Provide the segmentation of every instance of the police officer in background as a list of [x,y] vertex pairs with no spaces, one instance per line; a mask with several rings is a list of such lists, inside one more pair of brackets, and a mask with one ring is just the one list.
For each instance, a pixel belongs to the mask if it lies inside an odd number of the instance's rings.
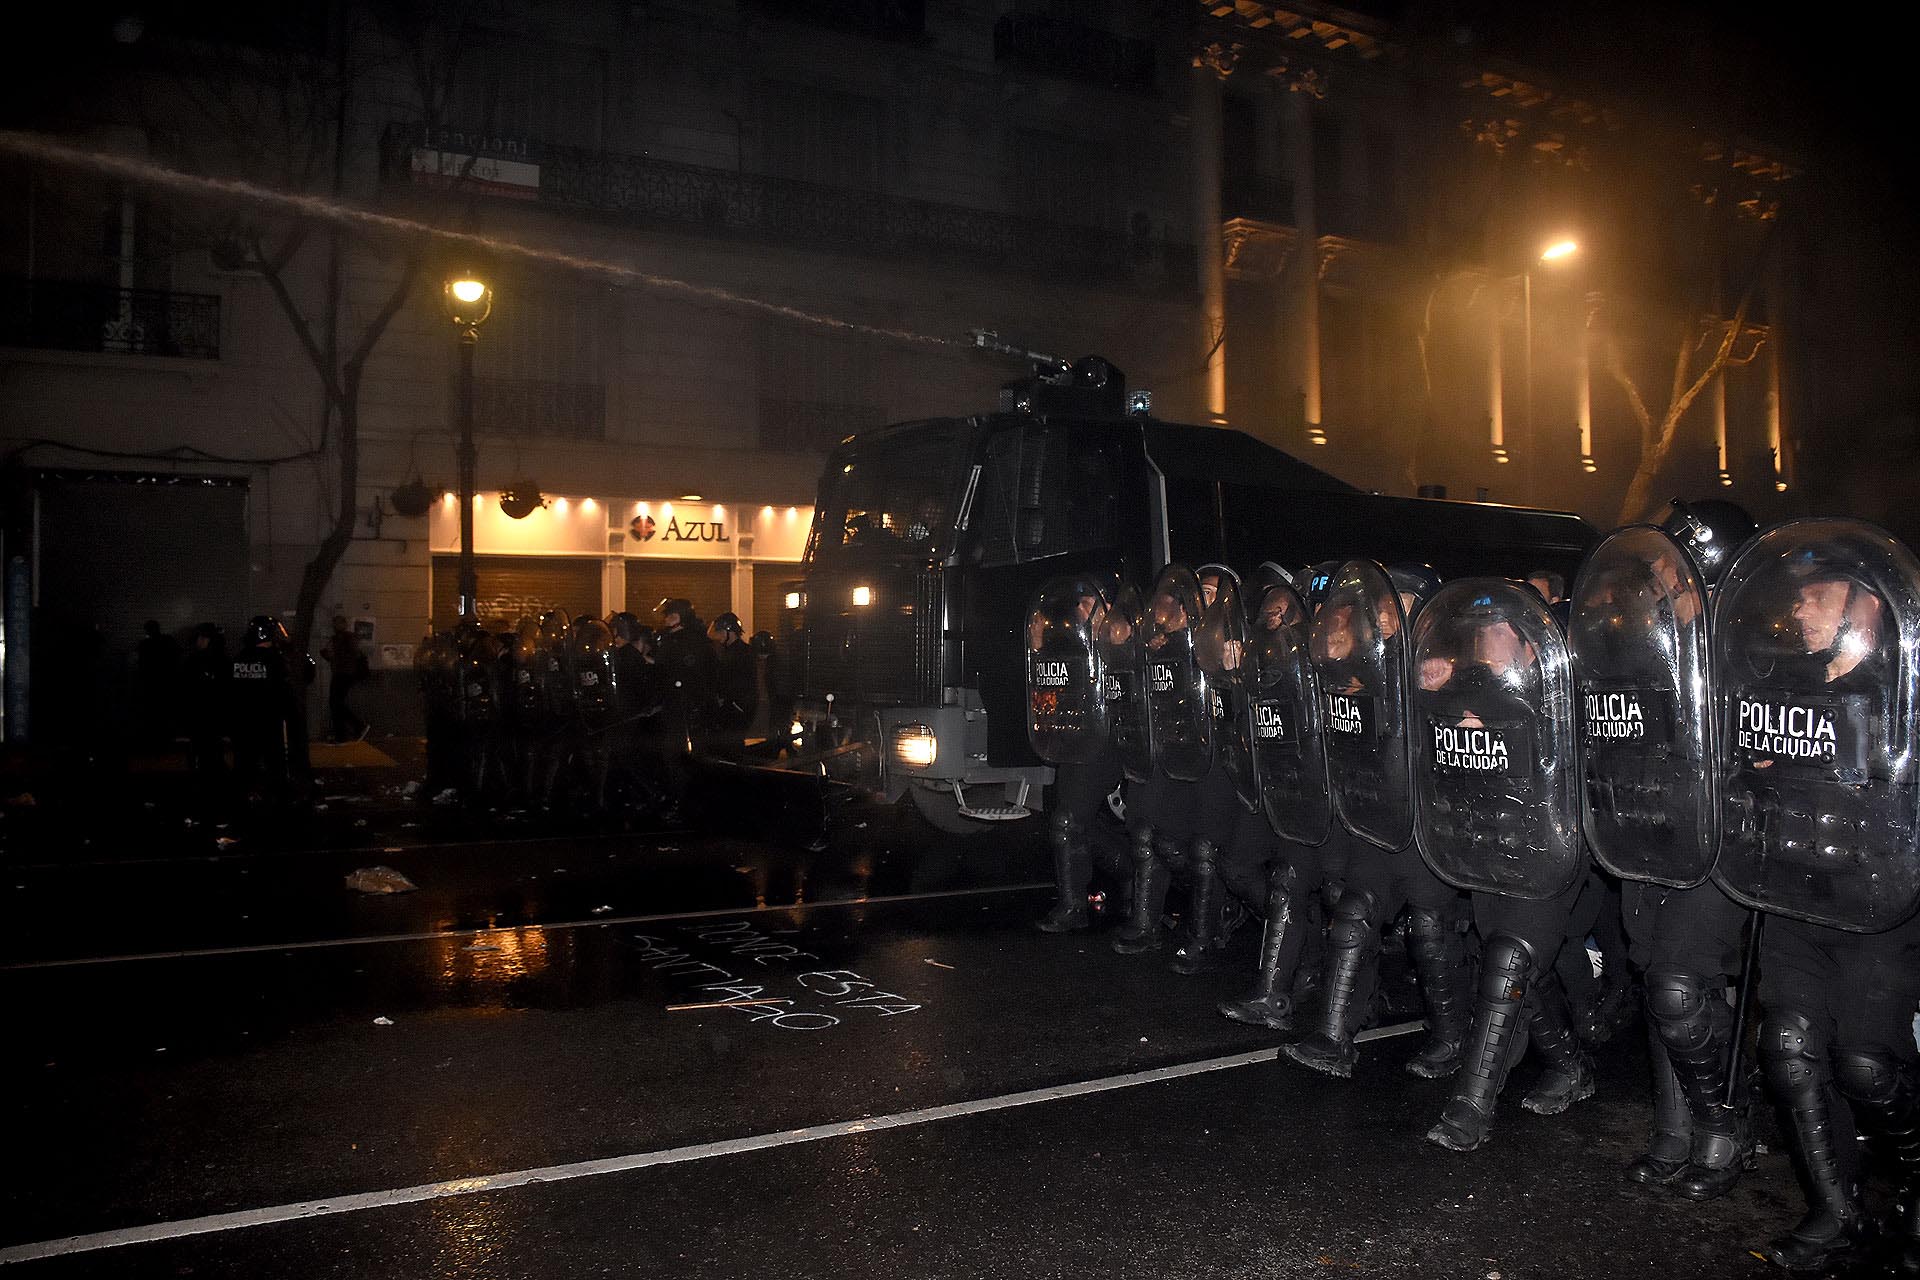
[[683,597],[663,600],[657,610],[662,624],[657,636],[656,654],[665,679],[666,695],[661,719],[663,755],[667,765],[671,805],[678,805],[685,797],[688,779],[686,758],[705,734],[714,681],[715,661],[713,649],[691,603]]
[[758,706],[758,684],[753,653],[743,637],[743,627],[737,615],[729,611],[717,616],[708,631],[714,650],[714,687],[709,742],[714,749],[736,754],[741,748]]
[[1791,1271],[1817,1271],[1851,1259],[1875,1231],[1863,1203],[1856,1123],[1889,1157],[1898,1185],[1890,1249],[1904,1274],[1920,1272],[1920,1053],[1916,1053],[1912,1021],[1920,993],[1920,836],[1920,781],[1914,776],[1920,729],[1915,703],[1920,665],[1920,563],[1888,534],[1850,520],[1800,520],[1776,527],[1748,543],[1732,564],[1715,603],[1713,645],[1722,830],[1715,878],[1738,900],[1768,913],[1760,945],[1761,1058],[1809,1204],[1808,1214],[1770,1248],[1769,1260]]
[[1410,909],[1409,947],[1427,1011],[1428,1041],[1407,1064],[1407,1071],[1426,1078],[1444,1078],[1458,1069],[1468,1028],[1467,971],[1462,923],[1464,899],[1413,851],[1404,708],[1405,628],[1440,582],[1429,566],[1396,565],[1382,583],[1378,568],[1367,562],[1350,562],[1337,573],[1313,622],[1313,657],[1324,711],[1338,701],[1343,716],[1328,714],[1325,734],[1329,769],[1336,793],[1344,796],[1338,811],[1347,834],[1345,884],[1328,926],[1319,1024],[1302,1041],[1281,1047],[1284,1056],[1315,1071],[1349,1078],[1358,1059],[1353,1037],[1365,1023],[1376,987],[1381,932],[1405,906]]
[[1253,990],[1239,999],[1220,1002],[1219,1011],[1229,1019],[1282,1031],[1291,1030],[1296,1005],[1291,988],[1307,944],[1323,930],[1324,918],[1320,892],[1326,876],[1319,846],[1326,841],[1331,825],[1331,807],[1317,701],[1308,654],[1308,614],[1288,572],[1269,563],[1256,575],[1253,611],[1257,680],[1253,695],[1254,757],[1260,780],[1260,810],[1240,813],[1222,870],[1230,890],[1264,922]]
[[189,745],[189,766],[194,779],[196,803],[204,806],[216,800],[226,775],[225,742],[229,712],[232,666],[220,627],[205,621],[195,626],[190,645],[182,664],[183,688],[182,694]]
[[243,794],[254,790],[273,803],[290,801],[305,755],[305,720],[299,705],[303,692],[296,687],[297,663],[288,660],[291,643],[281,622],[262,614],[249,620],[242,650],[233,663],[231,677],[235,706],[234,729],[238,782]]

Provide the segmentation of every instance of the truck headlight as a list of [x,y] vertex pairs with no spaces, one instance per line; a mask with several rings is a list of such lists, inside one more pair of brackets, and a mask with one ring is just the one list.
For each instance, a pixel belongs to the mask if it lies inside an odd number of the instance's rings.
[[796,610],[802,606],[803,600],[802,594],[798,591],[790,591],[785,594],[784,599],[785,609]]
[[937,759],[938,744],[936,736],[928,726],[918,723],[897,726],[893,735],[893,752],[896,760],[906,767],[923,769],[931,767]]
[[872,592],[869,586],[856,586],[852,589],[851,598],[852,604],[857,607],[865,607],[871,604]]

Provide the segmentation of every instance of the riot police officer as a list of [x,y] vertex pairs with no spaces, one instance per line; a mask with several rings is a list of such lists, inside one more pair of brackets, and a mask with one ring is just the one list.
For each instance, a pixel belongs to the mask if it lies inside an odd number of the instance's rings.
[[1920,561],[1886,533],[1849,520],[1802,520],[1775,527],[1749,542],[1737,555],[1715,601],[1713,640],[1722,841],[1713,876],[1737,901],[1768,913],[1760,944],[1761,1057],[1810,1207],[1805,1217],[1769,1249],[1770,1261],[1793,1271],[1817,1271],[1854,1255],[1874,1231],[1862,1201],[1855,1124],[1886,1149],[1899,1184],[1892,1243],[1904,1272],[1920,1271],[1920,1063],[1911,1026],[1920,987],[1920,860],[1920,782],[1914,774],[1920,731],[1914,696],[1920,660]]
[[1597,548],[1577,581],[1569,636],[1581,689],[1585,752],[1584,821],[1595,857],[1622,878],[1622,911],[1634,965],[1644,976],[1655,1106],[1650,1148],[1626,1168],[1629,1179],[1703,1201],[1727,1193],[1753,1156],[1744,1091],[1730,1103],[1724,1089],[1734,1049],[1727,988],[1738,981],[1742,931],[1748,913],[1707,879],[1715,855],[1714,816],[1705,787],[1711,710],[1707,703],[1707,603],[1737,548],[1756,528],[1746,512],[1730,502],[1678,503],[1659,529],[1638,526],[1618,531]]
[[461,785],[462,798],[472,807],[503,795],[509,775],[505,742],[500,642],[477,622],[467,621],[456,628],[452,637],[454,697],[465,764]]
[[1086,928],[1091,922],[1088,893],[1094,871],[1093,826],[1100,808],[1120,780],[1120,765],[1113,746],[1109,689],[1120,676],[1109,679],[1104,658],[1110,644],[1130,642],[1133,619],[1111,614],[1115,583],[1096,581],[1092,575],[1049,580],[1037,594],[1027,616],[1026,641],[1029,738],[1040,757],[1054,766],[1055,776],[1048,821],[1056,895],[1054,906],[1035,926],[1046,933],[1064,933]]
[[1452,1151],[1472,1151],[1487,1141],[1504,1078],[1526,1044],[1519,1034],[1522,1020],[1547,1069],[1521,1105],[1541,1115],[1557,1114],[1594,1093],[1594,1070],[1578,1038],[1564,989],[1554,967],[1587,871],[1571,769],[1575,756],[1570,663],[1561,631],[1536,592],[1499,579],[1480,578],[1448,585],[1424,610],[1416,626],[1414,659],[1419,678],[1413,706],[1419,719],[1413,768],[1416,781],[1416,834],[1423,858],[1444,880],[1472,891],[1473,917],[1483,942],[1481,976],[1454,1090],[1427,1138]]
[[263,614],[248,621],[242,649],[232,664],[231,677],[235,706],[235,750],[238,780],[243,793],[256,788],[269,801],[284,802],[290,799],[299,761],[304,758],[304,716],[299,713],[296,664],[289,662],[290,642],[283,624]]
[[1229,1019],[1282,1031],[1292,1029],[1295,1003],[1291,988],[1308,942],[1319,935],[1324,921],[1320,892],[1326,878],[1321,849],[1331,830],[1331,803],[1317,697],[1309,655],[1307,611],[1288,573],[1268,563],[1257,577],[1254,623],[1257,681],[1252,704],[1253,754],[1259,778],[1260,810],[1239,815],[1222,873],[1230,888],[1264,922],[1253,990],[1239,999],[1220,1002],[1219,1009]]
[[1348,835],[1344,887],[1328,925],[1319,1026],[1299,1042],[1282,1047],[1283,1055],[1302,1066],[1343,1078],[1350,1076],[1358,1057],[1353,1038],[1368,1015],[1376,979],[1381,932],[1405,905],[1410,911],[1409,946],[1427,1011],[1428,1041],[1406,1065],[1412,1074],[1442,1078],[1458,1069],[1467,1028],[1466,967],[1460,892],[1440,879],[1411,849],[1412,821],[1407,752],[1405,627],[1439,583],[1427,566],[1396,566],[1390,577],[1370,562],[1352,561],[1338,569],[1314,618],[1312,641],[1330,776],[1340,826]]
[[719,615],[708,629],[714,651],[712,703],[707,741],[712,748],[736,754],[744,745],[744,737],[758,707],[758,684],[753,653],[744,639],[743,626],[737,615],[730,611]]

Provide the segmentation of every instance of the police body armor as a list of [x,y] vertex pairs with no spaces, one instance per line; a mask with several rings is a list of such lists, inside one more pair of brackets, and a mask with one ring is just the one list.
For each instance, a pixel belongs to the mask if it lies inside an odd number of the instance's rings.
[[1750,907],[1845,930],[1874,933],[1900,924],[1920,903],[1920,779],[1914,763],[1920,737],[1915,705],[1920,683],[1920,561],[1885,531],[1848,519],[1809,519],[1780,524],[1746,543],[1731,565],[1714,602],[1712,647],[1721,838],[1714,878],[1732,897]]
[[1310,656],[1310,622],[1304,602],[1290,585],[1271,581],[1261,593],[1253,614],[1252,639],[1257,656],[1252,668],[1257,677],[1251,697],[1252,752],[1262,806],[1270,825],[1284,838],[1312,847],[1324,843],[1331,833],[1332,805],[1318,696]]
[[573,691],[574,712],[589,733],[603,734],[613,726],[619,715],[619,691],[613,656],[614,644],[611,629],[599,619],[582,619],[574,625],[569,664]]
[[1147,678],[1147,703],[1154,764],[1175,780],[1192,782],[1203,779],[1211,767],[1214,749],[1208,679],[1199,661],[1196,632],[1204,613],[1201,591],[1194,573],[1182,565],[1170,564],[1161,572],[1149,600],[1141,639]]
[[1333,573],[1311,627],[1311,651],[1334,809],[1346,829],[1390,853],[1405,849],[1412,838],[1412,808],[1406,728],[1406,667],[1404,655],[1404,621],[1398,595],[1383,569],[1371,561],[1348,561]]
[[543,725],[547,718],[546,702],[540,681],[541,653],[539,624],[531,617],[523,617],[517,625],[513,644],[509,657],[510,667],[508,696],[511,716],[515,724],[522,729],[532,729]]
[[1259,780],[1254,764],[1254,727],[1252,715],[1252,694],[1258,678],[1253,666],[1256,657],[1237,573],[1223,565],[1206,565],[1200,573],[1217,577],[1214,601],[1206,607],[1196,639],[1196,655],[1208,682],[1208,705],[1215,755],[1247,810],[1257,812],[1260,805]]
[[1505,579],[1469,577],[1446,585],[1421,609],[1414,624],[1411,645],[1415,829],[1420,851],[1438,876],[1461,889],[1534,899],[1552,898],[1574,885],[1585,870],[1579,806],[1572,670],[1565,638],[1538,592]]
[[468,629],[458,639],[458,655],[453,674],[456,684],[458,715],[462,724],[470,729],[489,729],[497,722],[500,712],[500,692],[497,686],[499,670],[499,646],[495,637],[479,629]]
[[1141,642],[1144,605],[1137,588],[1124,583],[1115,590],[1096,638],[1101,654],[1110,741],[1127,777],[1135,783],[1145,783],[1151,775],[1153,761],[1147,700],[1146,670]]
[[1576,716],[1582,743],[1582,825],[1588,845],[1601,865],[1618,877],[1687,889],[1702,883],[1712,870],[1718,846],[1708,654],[1708,597],[1692,559],[1668,533],[1647,524],[1615,530],[1595,548],[1579,572],[1572,594],[1568,638],[1577,689]]
[[1041,759],[1054,766],[1092,762],[1108,749],[1111,737],[1105,651],[1098,639],[1107,626],[1108,599],[1104,588],[1088,575],[1075,575],[1050,579],[1036,592],[1026,620],[1027,733],[1033,749]]
[[547,723],[564,722],[571,719],[574,709],[574,691],[571,673],[571,622],[565,609],[554,609],[541,614],[533,659],[534,693],[542,717]]

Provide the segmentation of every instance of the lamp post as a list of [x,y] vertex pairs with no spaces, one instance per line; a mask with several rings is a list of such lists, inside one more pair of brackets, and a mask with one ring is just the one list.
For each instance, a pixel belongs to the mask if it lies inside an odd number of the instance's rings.
[[458,357],[458,397],[460,553],[458,575],[458,607],[462,621],[477,615],[477,577],[474,558],[474,495],[476,458],[473,436],[473,362],[479,327],[490,315],[494,296],[490,287],[473,272],[460,272],[449,277],[443,290],[447,315],[456,328]]
[[[1523,363],[1524,401],[1526,428],[1526,452],[1524,490],[1528,503],[1534,501],[1534,466],[1535,420],[1533,363],[1534,337],[1531,292],[1531,279],[1534,267],[1530,266],[1522,272],[1523,286],[1523,322],[1524,340]],[[1570,238],[1562,238],[1544,246],[1535,265],[1550,266],[1566,262],[1579,253],[1580,245]]]

